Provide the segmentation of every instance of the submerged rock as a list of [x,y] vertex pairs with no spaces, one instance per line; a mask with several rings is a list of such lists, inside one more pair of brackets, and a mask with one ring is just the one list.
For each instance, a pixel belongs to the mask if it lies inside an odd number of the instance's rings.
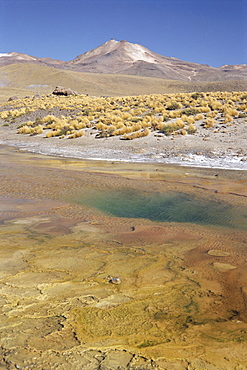
[[115,284],[120,284],[121,283],[121,279],[118,277],[111,277],[109,281],[110,283]]

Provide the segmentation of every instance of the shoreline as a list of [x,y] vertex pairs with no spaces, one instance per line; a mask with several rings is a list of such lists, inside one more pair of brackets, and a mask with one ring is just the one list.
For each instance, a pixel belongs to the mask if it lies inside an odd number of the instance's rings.
[[[133,163],[175,165],[183,167],[192,167],[210,169],[239,170],[243,171],[247,170],[247,162],[246,153],[240,148],[214,148],[213,143],[206,142],[200,143],[193,147],[194,137],[170,139],[162,139],[165,143],[165,147],[161,141],[153,137],[144,138],[132,143],[120,141],[117,143],[115,138],[99,139],[85,137],[81,139],[63,141],[56,138],[52,138],[46,139],[42,137],[20,137],[18,134],[14,140],[12,134],[0,134],[0,145],[5,146],[14,147],[31,153],[35,153],[43,155],[86,160],[107,161]],[[184,146],[182,140],[184,140]]]

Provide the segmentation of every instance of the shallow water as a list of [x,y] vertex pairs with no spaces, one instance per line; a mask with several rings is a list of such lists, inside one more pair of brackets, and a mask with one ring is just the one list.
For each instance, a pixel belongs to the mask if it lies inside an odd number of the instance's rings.
[[226,227],[247,228],[247,207],[233,206],[224,201],[211,200],[207,198],[203,199],[186,193],[168,191],[170,192],[145,192],[131,188],[121,188],[123,189],[101,190],[92,190],[73,199],[73,201],[93,207],[113,216],[131,218],[142,218],[154,221],[167,222],[192,223],[202,225],[220,225]]
[[[84,365],[96,370],[100,366],[105,369],[113,369],[116,363],[126,369],[128,362],[134,369],[153,368],[187,368],[191,364],[196,368],[234,369],[243,367],[246,362],[247,324],[246,301],[247,297],[246,248],[246,181],[243,172],[216,172],[172,167],[81,161],[39,156],[6,149],[0,153],[0,304],[1,340],[0,365],[10,363],[17,368],[81,369]],[[111,284],[112,277],[119,277],[120,284]],[[200,363],[195,362],[200,356]]]

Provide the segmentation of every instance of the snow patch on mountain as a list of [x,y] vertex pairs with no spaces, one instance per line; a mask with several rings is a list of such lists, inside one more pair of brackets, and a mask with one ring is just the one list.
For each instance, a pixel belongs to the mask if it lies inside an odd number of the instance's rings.
[[6,53],[0,53],[0,57],[10,57],[11,55],[12,54]]
[[157,61],[150,55],[146,52],[146,51],[141,45],[128,43],[125,48],[125,50],[129,53],[129,57],[134,61],[140,61],[140,60],[151,63],[157,63]]
[[0,53],[0,57],[12,57],[18,60],[32,60],[36,61],[37,59],[36,57],[28,56],[30,55],[15,52],[12,52],[8,53]]

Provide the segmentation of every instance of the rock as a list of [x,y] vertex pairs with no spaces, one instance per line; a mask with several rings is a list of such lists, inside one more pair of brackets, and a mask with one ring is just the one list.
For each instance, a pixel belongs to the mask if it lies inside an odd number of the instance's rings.
[[118,277],[114,277],[110,278],[109,282],[113,284],[120,284],[121,283],[121,279]]
[[78,93],[69,88],[67,89],[63,87],[59,86],[57,86],[54,90],[52,94],[61,96],[78,95]]
[[37,94],[33,96],[33,100],[38,99],[40,99],[40,95],[38,94]]
[[18,97],[14,96],[13,96],[9,98],[8,101],[18,100]]

